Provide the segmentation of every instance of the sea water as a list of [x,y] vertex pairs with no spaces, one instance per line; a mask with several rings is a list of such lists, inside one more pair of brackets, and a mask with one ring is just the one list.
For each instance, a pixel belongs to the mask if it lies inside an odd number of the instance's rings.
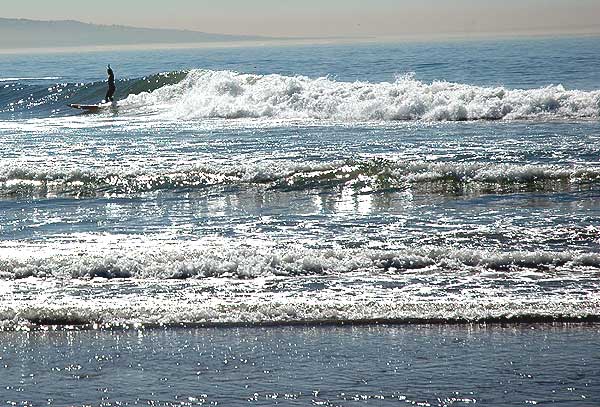
[[[81,343],[90,340],[107,349],[136,335],[127,331],[95,332],[105,329],[168,329],[149,334],[154,344],[182,334],[182,341],[211,341],[230,332],[265,337],[266,352],[279,352],[276,335],[302,339],[308,330],[295,324],[443,323],[458,322],[467,324],[598,321],[600,313],[600,45],[598,37],[425,43],[375,44],[0,55],[0,325],[4,331],[1,357],[50,357],[54,338],[74,338],[77,349],[65,353],[61,363],[80,358]],[[68,103],[97,103],[105,96],[105,64],[110,63],[117,75],[117,107],[90,115],[67,107]],[[578,350],[594,373],[599,371],[595,325],[577,328]],[[38,404],[51,397],[14,391],[14,362],[0,372],[0,378],[12,377],[10,384],[0,388],[1,399]],[[365,355],[375,351],[368,346],[373,329],[383,338],[379,349],[386,349],[399,328],[355,328]],[[325,338],[343,343],[349,330],[321,329],[311,352],[327,353]],[[432,401],[444,383],[437,381],[428,389],[414,386],[411,401]],[[556,383],[569,382],[575,361],[570,360],[552,369]],[[58,405],[102,402],[97,393],[59,400]],[[569,342],[573,327],[552,330],[552,340]],[[44,333],[48,327],[92,329],[91,333]],[[592,390],[578,395],[599,399],[597,383],[592,373],[585,373]],[[498,332],[498,341],[482,342],[490,353],[511,339]],[[428,350],[432,330],[424,329],[423,357],[434,357]],[[320,401],[338,405],[350,404],[336,393]],[[260,396],[282,392],[266,383],[257,391]],[[136,397],[150,400],[151,388],[140,384]],[[480,364],[496,382],[496,362]],[[247,325],[292,326],[285,328],[231,328]],[[539,341],[537,336],[524,335],[520,346]],[[236,394],[237,402],[254,403],[245,392]],[[317,362],[307,368],[306,377],[323,369]],[[150,356],[159,367],[168,354]],[[408,396],[385,387],[384,396]],[[372,370],[369,358],[354,362]],[[558,346],[547,351],[561,361]],[[18,348],[34,337],[35,347]],[[377,406],[380,402],[369,396],[363,401]],[[319,390],[306,385],[301,394]],[[225,372],[218,380],[235,380]],[[363,394],[380,394],[370,387]],[[488,402],[502,405],[494,395]],[[170,395],[160,402],[176,402]]]
[[600,392],[599,376],[599,327],[586,327],[579,325],[523,325],[516,326],[417,326],[218,328],[121,331],[58,331],[27,333],[0,332],[1,347],[0,373],[3,383],[0,393],[6,405],[86,405],[239,406],[364,406],[493,406],[538,405],[597,406]]

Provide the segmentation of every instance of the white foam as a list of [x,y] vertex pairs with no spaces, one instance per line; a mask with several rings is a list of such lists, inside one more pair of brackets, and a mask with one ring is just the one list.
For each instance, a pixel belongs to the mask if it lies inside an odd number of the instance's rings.
[[309,78],[304,76],[262,75],[244,74],[228,71],[192,70],[181,83],[162,87],[154,92],[128,96],[123,105],[182,119],[203,118],[242,118],[329,119],[345,121],[410,120],[443,121],[463,120],[596,118],[600,116],[600,91],[567,90],[561,85],[525,90],[500,87],[484,87],[440,81],[425,83],[410,76],[399,77],[393,82],[372,83],[368,82],[342,82],[327,78]]
[[0,253],[0,278],[9,279],[29,277],[67,279],[90,278],[94,277],[151,279],[229,277],[244,278],[255,278],[263,276],[285,276],[339,274],[361,271],[413,270],[431,267],[449,270],[458,270],[468,268],[476,270],[511,270],[563,267],[568,268],[600,268],[600,254],[595,253],[532,251],[519,251],[505,252],[425,246],[394,251],[339,249],[324,250],[295,248],[282,249],[244,248],[211,248],[203,249],[193,248],[161,249],[156,247],[149,251],[132,248],[122,249],[114,248],[90,254],[84,252],[38,255],[26,257]]
[[[453,286],[447,294],[436,298],[420,296],[409,282],[406,289],[386,289],[372,282],[357,279],[344,281],[346,288],[341,284],[330,285],[327,280],[300,281],[296,284],[288,284],[275,277],[261,280],[233,281],[209,280],[189,283],[148,281],[146,285],[139,282],[78,282],[66,285],[53,285],[41,280],[20,282],[18,291],[12,283],[1,283],[20,293],[27,289],[28,295],[17,294],[9,301],[3,301],[0,306],[0,329],[28,329],[32,323],[59,324],[93,324],[97,326],[185,324],[295,323],[300,322],[404,321],[417,320],[452,321],[477,321],[545,318],[564,319],[576,319],[600,316],[600,297],[596,291],[578,295],[575,290],[546,298],[533,290],[511,291],[475,289],[467,284]],[[302,283],[319,285],[319,290],[303,289]],[[462,289],[459,296],[451,293],[457,289]],[[389,278],[376,283],[391,282]],[[283,287],[275,291],[271,287]]]
[[374,320],[478,320],[524,318],[573,318],[600,317],[600,291],[596,277],[600,266],[600,253],[568,251],[505,252],[429,246],[391,251],[382,250],[281,248],[273,246],[222,245],[154,242],[145,240],[136,246],[124,247],[113,241],[67,245],[64,249],[17,245],[21,250],[13,255],[9,249],[0,251],[0,328],[15,329],[29,326],[30,321],[56,324],[95,323],[100,325],[207,323],[272,323]]

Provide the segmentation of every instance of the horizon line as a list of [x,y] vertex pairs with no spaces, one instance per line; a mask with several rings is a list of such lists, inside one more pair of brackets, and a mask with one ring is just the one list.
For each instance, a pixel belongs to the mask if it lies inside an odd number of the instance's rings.
[[99,24],[70,19],[64,20],[38,20],[27,18],[14,18],[0,17],[0,20],[52,23],[62,23],[66,22],[108,28],[112,27],[156,31],[167,31],[235,37],[229,40],[183,41],[173,43],[163,42],[134,43],[124,44],[99,44],[60,46],[56,47],[49,46],[10,48],[0,48],[0,54],[48,53],[90,52],[144,50],[213,48],[231,48],[298,45],[338,45],[392,43],[445,42],[488,40],[496,39],[501,40],[537,38],[558,38],[595,37],[600,36],[600,26],[592,26],[574,29],[564,28],[559,30],[545,29],[502,31],[462,31],[431,33],[406,33],[395,35],[327,36],[311,37],[275,37],[247,34],[228,34],[182,29],[141,27],[118,24]]

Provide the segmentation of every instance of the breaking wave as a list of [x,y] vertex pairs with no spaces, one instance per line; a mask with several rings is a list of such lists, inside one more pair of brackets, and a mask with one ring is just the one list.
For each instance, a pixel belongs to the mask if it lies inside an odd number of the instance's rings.
[[409,75],[399,77],[393,82],[374,83],[361,81],[353,82],[342,82],[329,78],[315,79],[303,76],[264,75],[246,74],[229,71],[192,70],[178,83],[128,97],[122,105],[154,112],[161,112],[178,119],[212,118],[249,118],[326,119],[345,121],[418,120],[437,121],[520,119],[587,119],[600,117],[600,91],[567,90],[561,85],[525,90],[500,87],[485,87],[441,81],[427,83],[420,81]]
[[100,173],[88,171],[54,172],[28,168],[6,168],[0,171],[0,197],[27,196],[75,196],[80,197],[143,193],[157,191],[171,191],[175,192],[229,185],[248,187],[252,186],[281,191],[321,189],[325,190],[340,187],[350,187],[357,193],[381,192],[412,189],[436,192],[450,191],[454,193],[547,190],[568,190],[573,187],[596,186],[600,180],[600,167],[576,165],[515,164],[468,162],[395,161],[379,159],[341,161],[319,164],[294,164],[271,166],[244,166],[216,168],[186,167],[170,171],[107,173]]
[[[393,82],[376,83],[364,81],[344,82],[329,78],[310,78],[305,76],[263,75],[197,69],[156,74],[148,77],[120,80],[117,84],[121,114],[159,114],[171,119],[223,118],[228,119],[247,118],[314,119],[345,121],[391,121],[404,120],[443,121],[519,119],[547,120],[594,119],[600,117],[600,91],[567,90],[561,85],[551,85],[536,89],[510,89],[503,87],[486,87],[442,81],[428,83],[417,80],[413,75],[398,76]],[[64,106],[69,103],[95,103],[103,98],[106,88],[105,81],[86,83],[59,83],[49,86],[36,83],[29,78],[8,78],[1,86],[0,113],[53,115],[76,114]]]

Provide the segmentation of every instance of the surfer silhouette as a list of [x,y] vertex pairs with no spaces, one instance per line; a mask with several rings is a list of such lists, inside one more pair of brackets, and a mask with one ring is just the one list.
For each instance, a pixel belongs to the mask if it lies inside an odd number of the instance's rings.
[[105,97],[105,101],[108,102],[113,102],[114,100],[113,96],[116,90],[114,74],[112,69],[109,64],[107,67],[108,81],[108,90]]

